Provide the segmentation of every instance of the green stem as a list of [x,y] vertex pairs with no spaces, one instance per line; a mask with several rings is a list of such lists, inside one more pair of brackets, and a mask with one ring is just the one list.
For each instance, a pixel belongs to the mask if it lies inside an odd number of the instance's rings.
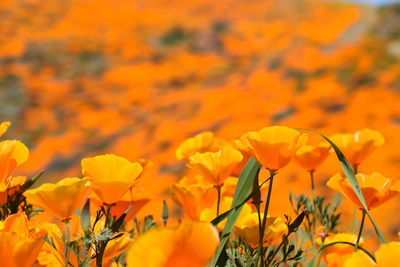
[[[261,229],[260,236],[260,240],[263,241],[264,239],[265,230],[266,226],[267,219],[269,207],[271,196],[273,183],[273,179],[276,174],[276,171],[271,171],[270,169],[270,177],[269,186],[267,194],[266,203],[265,203],[263,219]],[[261,265],[259,266],[263,267],[264,265],[264,253],[262,253],[263,249],[263,244],[259,249]]]
[[258,251],[256,261],[257,264],[261,255],[263,255],[263,240],[261,235],[262,229],[262,225],[260,209],[260,204],[256,205],[256,206],[258,217],[258,222],[259,238]]
[[220,207],[221,195],[221,186],[216,186],[217,192],[217,216],[219,216]]
[[69,255],[70,247],[69,249],[70,237],[70,219],[66,219],[65,221],[66,231],[65,245],[65,267],[68,267],[69,265]]
[[315,192],[314,177],[314,171],[310,171],[309,174],[310,174],[311,186],[312,196],[314,200],[315,197]]
[[356,242],[354,251],[356,251],[358,247],[359,242],[361,238],[362,233],[364,225],[365,218],[366,214],[366,212],[363,208],[362,213],[362,217],[360,226],[358,235],[357,240]]

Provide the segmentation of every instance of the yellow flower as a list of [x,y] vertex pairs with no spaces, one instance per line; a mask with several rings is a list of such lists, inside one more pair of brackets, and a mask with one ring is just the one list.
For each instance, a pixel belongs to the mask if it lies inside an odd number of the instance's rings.
[[[323,258],[329,267],[335,267],[344,266],[345,261],[351,256],[353,251],[354,251],[354,247],[350,245],[344,244],[337,244],[326,248],[323,252]],[[324,241],[324,245],[330,244],[336,242],[345,242],[356,243],[357,239],[357,235],[346,233],[340,233],[330,236],[326,237]],[[361,244],[365,241],[361,238],[359,244]],[[321,240],[317,238],[317,243],[321,244]]]
[[399,254],[400,256],[400,242],[391,242],[386,244],[382,244],[375,254],[376,260],[379,267],[381,266],[400,267]]
[[338,134],[334,135],[330,138],[341,150],[351,165],[352,164],[355,168],[361,163],[377,148],[383,145],[385,141],[381,133],[373,130],[368,129],[364,129],[353,134]]
[[243,158],[242,154],[237,150],[231,147],[227,146],[216,152],[197,153],[190,157],[190,161],[188,166],[193,169],[198,170],[202,174],[205,181],[210,183],[217,187],[222,186],[226,178],[228,178],[238,163],[240,163]]
[[42,237],[34,239],[30,238],[25,235],[21,233],[13,232],[0,232],[0,261],[2,266],[13,267],[29,267],[33,266],[44,243],[44,238]]
[[183,224],[176,228],[163,228],[153,229],[140,236],[133,243],[127,254],[127,261],[128,267],[138,266],[145,267],[184,267],[188,266],[193,267],[202,267],[210,261],[219,243],[219,238],[217,230],[210,223],[204,222],[196,222],[188,224]]
[[214,152],[218,150],[227,144],[227,142],[221,139],[216,138],[212,132],[203,132],[196,135],[186,140],[180,144],[176,151],[176,156],[178,160],[187,159],[192,156],[197,152],[202,153],[209,151]]
[[72,178],[65,178],[54,184],[49,184],[51,183],[44,184],[37,188],[29,190],[24,193],[28,203],[39,207],[61,220],[69,219],[74,212],[82,203],[88,188],[87,185],[88,179]]
[[7,131],[11,124],[9,121],[5,121],[7,122],[2,122],[0,125],[0,137]]
[[29,151],[27,147],[21,142],[16,140],[8,140],[0,142],[0,182],[8,183],[6,182],[11,172],[16,168],[22,164],[27,160],[29,155]]
[[[109,266],[114,258],[116,257],[128,249],[132,242],[132,240],[130,237],[129,233],[121,233],[123,234],[119,237],[111,240],[107,243],[103,257],[104,266]],[[119,233],[114,234],[118,236]]]
[[[384,177],[381,173],[372,173],[371,175],[357,174],[356,177],[358,181],[366,202],[368,209],[372,209],[382,204],[397,195],[400,191],[400,181],[395,182],[389,178]],[[329,187],[339,192],[354,203],[358,208],[363,209],[348,180],[342,176],[338,173],[328,180],[327,184]]]
[[259,163],[271,171],[275,171],[284,167],[290,162],[296,151],[299,145],[306,141],[299,137],[303,136],[298,131],[282,126],[273,126],[264,128],[258,132],[249,132],[244,136],[247,141],[251,154],[256,158]]
[[215,203],[217,199],[217,193],[212,186],[202,183],[191,183],[187,181],[191,178],[184,177],[179,183],[172,185],[170,190],[172,199],[180,206],[184,209],[185,213],[191,220],[196,221],[200,219],[200,214],[203,209],[211,207]]
[[[214,202],[212,206],[208,208],[203,209],[200,214],[200,220],[203,221],[211,221],[215,218],[216,214],[217,206],[217,202]],[[231,209],[232,207],[233,198],[231,197],[223,197],[220,203],[220,207],[221,213],[225,212]],[[247,216],[252,213],[252,208],[249,204],[245,203],[243,206],[241,211],[237,220],[239,222],[238,223],[242,220]],[[222,229],[225,226],[226,220],[224,220],[218,224],[218,228]]]
[[384,267],[388,266],[393,267],[400,267],[399,255],[400,253],[400,242],[391,242],[386,244],[382,244],[376,252],[375,255],[376,263],[363,252],[359,250],[351,255],[350,259],[347,259],[344,266],[347,267],[358,266],[373,267],[377,266],[378,267]]
[[[362,266],[365,267],[372,267],[377,266],[375,262],[364,252],[361,250],[357,250],[356,252],[352,253],[346,261],[345,261],[343,266],[346,267]],[[384,266],[392,266],[394,267],[396,265],[381,265]]]
[[[258,247],[259,240],[258,213],[252,213],[247,215],[241,219],[239,218],[235,226],[234,230],[237,236],[242,239],[252,247],[254,248]],[[268,216],[265,230],[263,243],[264,247],[273,245],[281,242],[283,234],[287,234],[288,230],[287,226],[281,218],[277,217],[272,217]],[[263,214],[261,214],[261,218],[263,218]]]
[[322,142],[316,146],[306,145],[301,146],[296,152],[294,157],[294,161],[300,166],[309,172],[314,172],[327,157],[329,154],[330,150],[330,146],[327,142]]
[[105,154],[107,155],[102,155],[91,158],[84,158],[81,163],[84,175],[90,179],[92,189],[105,204],[112,204],[118,201],[138,180],[143,171],[143,166],[139,163],[134,163],[122,157],[111,154]]

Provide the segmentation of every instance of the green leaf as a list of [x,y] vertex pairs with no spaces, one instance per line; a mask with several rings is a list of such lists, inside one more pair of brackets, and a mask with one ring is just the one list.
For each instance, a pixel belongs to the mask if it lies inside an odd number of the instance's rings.
[[90,228],[90,198],[87,198],[87,199],[82,210],[80,214],[81,225],[82,229],[84,229],[85,230]]
[[381,243],[386,243],[386,240],[384,238],[382,233],[373,219],[370,213],[366,204],[364,196],[351,166],[339,148],[327,137],[321,133],[317,131],[309,129],[299,128],[299,130],[305,130],[314,132],[319,134],[320,135],[331,145],[335,152],[340,162],[340,163],[345,175],[350,183],[354,192],[362,205],[368,216],[370,220]]
[[21,189],[23,190],[21,191],[25,191],[34,185],[35,182],[41,177],[44,172],[45,171],[42,171],[40,172],[36,175],[27,181],[23,184]]
[[226,223],[224,228],[222,232],[220,243],[216,253],[212,259],[211,266],[225,266],[224,262],[220,263],[223,261],[223,252],[225,252],[225,247],[229,238],[229,236],[240,213],[243,206],[237,207],[242,203],[248,198],[249,193],[252,188],[254,180],[258,173],[258,171],[261,166],[254,158],[250,158],[240,174],[237,186],[234,195],[232,203],[232,211],[228,214]]
[[212,220],[211,223],[215,226],[217,225],[229,216],[230,213],[240,208],[247,202],[255,196],[259,194],[260,192],[261,187],[268,181],[271,179],[269,178],[261,183],[261,184],[256,186],[254,185],[255,183],[254,181],[257,181],[256,183],[258,184],[258,181],[257,179],[253,179],[253,184],[252,192],[240,203],[236,206],[221,214]]

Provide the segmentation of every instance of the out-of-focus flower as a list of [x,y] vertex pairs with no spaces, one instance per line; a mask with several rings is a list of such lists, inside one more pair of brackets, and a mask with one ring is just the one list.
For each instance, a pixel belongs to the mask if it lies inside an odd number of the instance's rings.
[[[361,174],[357,174],[356,177],[358,181],[366,202],[368,209],[372,209],[384,203],[392,198],[397,195],[400,191],[400,181],[395,182],[391,179],[386,177],[379,173],[373,173],[369,175]],[[327,184],[329,187],[339,192],[354,203],[358,208],[363,209],[361,204],[353,190],[349,181],[338,173],[328,180]]]
[[27,199],[27,202],[43,209],[51,214],[61,220],[66,220],[70,218],[73,213],[82,203],[88,188],[87,184],[89,179],[71,178],[65,178],[54,184],[49,183],[41,185],[40,187],[26,191],[24,194]]
[[[346,267],[353,267],[358,266],[369,267],[373,267],[378,265],[366,254],[366,253],[361,250],[357,250],[356,252],[352,253],[344,263],[343,266]],[[395,265],[381,265],[384,266],[397,266]]]
[[13,267],[29,267],[33,266],[41,250],[44,243],[44,238],[40,237],[35,239],[28,237],[22,233],[12,232],[0,232],[0,261],[2,266]]
[[148,267],[166,267],[170,266],[179,267],[184,267],[188,266],[195,267],[202,267],[210,261],[219,243],[219,238],[217,230],[210,223],[204,222],[196,222],[188,224],[183,224],[176,228],[161,228],[150,230],[136,239],[127,254],[127,263],[129,267],[137,266]]
[[[110,266],[111,263],[113,259],[128,249],[132,242],[132,240],[130,237],[129,233],[121,233],[122,235],[109,241],[107,244],[103,257],[104,266]],[[115,235],[119,235],[118,233]]]
[[[217,208],[217,202],[214,202],[212,206],[208,208],[203,209],[200,214],[200,220],[203,221],[212,221],[215,217],[216,212]],[[220,209],[222,213],[227,211],[231,209],[232,207],[233,198],[231,197],[223,197],[221,200],[220,205]],[[237,220],[237,224],[247,216],[252,213],[252,208],[249,204],[245,203],[242,207],[242,209]],[[224,220],[218,224],[218,228],[222,228],[225,226],[226,220]]]
[[182,179],[181,178],[180,182],[173,185],[170,190],[172,199],[180,206],[184,209],[185,212],[191,220],[196,221],[200,219],[200,215],[201,211],[212,206],[216,202],[217,198],[217,193],[211,185],[202,182],[197,178],[196,180],[199,182],[188,182],[196,178],[190,178],[186,177]]
[[376,262],[375,262],[363,252],[359,250],[351,255],[350,259],[347,259],[344,266],[347,267],[358,266],[373,267],[377,266],[378,267],[384,267],[388,266],[393,267],[400,267],[399,255],[400,251],[400,242],[389,242],[391,243],[381,244],[379,248],[375,253]]
[[258,162],[271,171],[275,171],[284,167],[290,162],[298,147],[306,141],[301,138],[303,135],[296,130],[281,126],[270,126],[272,127],[267,127],[257,132],[250,132],[245,135],[245,139],[246,139],[250,149],[250,153],[256,158]]
[[121,199],[122,196],[128,191],[130,187],[134,186],[143,171],[143,166],[139,163],[134,163],[122,157],[111,154],[105,154],[107,155],[102,155],[91,158],[84,158],[81,163],[84,175],[88,177],[91,183],[91,187],[93,190],[104,203],[109,205],[114,203]]
[[212,147],[214,142],[215,142],[214,134],[211,132],[202,132],[192,137],[187,139],[179,145],[179,146],[176,151],[176,156],[178,160],[188,159],[191,156],[198,152],[203,153],[207,151],[213,151]]
[[22,164],[27,160],[29,155],[29,151],[27,147],[21,142],[17,140],[8,140],[0,142],[0,182],[6,183],[9,176],[12,172],[16,168]]
[[321,142],[316,146],[308,145],[304,145],[300,147],[299,148],[296,152],[294,157],[294,161],[300,166],[309,172],[314,172],[327,157],[329,154],[331,148],[329,144],[325,142]]
[[375,254],[376,260],[379,267],[381,266],[400,267],[399,254],[400,256],[400,242],[391,242],[386,244],[382,244]]
[[338,134],[334,135],[330,138],[341,150],[349,162],[353,166],[357,167],[361,163],[377,148],[383,145],[385,141],[381,133],[377,131],[372,130],[368,129],[364,129],[353,134]]
[[[133,206],[125,218],[125,222],[132,219],[132,209],[133,207],[133,213],[136,214],[150,201],[150,196],[142,193],[139,195],[134,193],[131,197],[131,195],[129,191],[123,195],[118,201],[114,203],[110,211],[112,216],[114,216],[118,218],[123,215],[124,212],[133,204]],[[91,200],[91,208],[94,211],[99,210],[101,205],[103,204],[99,197],[92,193]],[[133,196],[133,203],[132,202],[132,198]]]
[[11,122],[7,121],[6,122],[2,122],[0,125],[0,137],[7,131],[11,124]]
[[188,166],[193,169],[198,170],[203,176],[205,181],[210,183],[217,187],[222,186],[226,178],[230,176],[236,166],[243,158],[242,154],[237,150],[231,147],[227,146],[216,152],[212,152],[198,153],[190,157],[190,161]]
[[[235,226],[235,232],[238,237],[242,239],[252,247],[254,248],[258,247],[259,240],[258,213],[252,213],[237,221],[239,222]],[[264,235],[263,246],[269,246],[273,245],[282,241],[282,236],[288,232],[287,226],[281,218],[277,217],[272,217],[268,216]],[[261,218],[263,218],[263,214],[261,214]]]
[[[329,267],[336,267],[343,266],[344,262],[351,256],[353,251],[354,251],[354,247],[350,245],[344,244],[338,244],[325,248],[323,251],[322,257]],[[357,235],[346,233],[338,233],[340,234],[330,235],[324,239],[324,245],[330,244],[336,242],[345,242],[356,243],[357,239]],[[318,244],[321,244],[321,239],[317,238],[316,240]],[[361,238],[358,244],[361,244],[365,241]]]

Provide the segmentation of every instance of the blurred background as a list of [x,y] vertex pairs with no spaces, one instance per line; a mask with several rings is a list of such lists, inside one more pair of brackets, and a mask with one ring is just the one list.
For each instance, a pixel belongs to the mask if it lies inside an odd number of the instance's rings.
[[[145,157],[154,163],[139,185],[142,190],[154,195],[154,199],[141,213],[160,215],[162,199],[168,199],[168,187],[184,175],[186,163],[175,160],[175,149],[185,139],[202,131],[211,130],[220,138],[233,139],[245,132],[271,125],[311,128],[330,135],[341,132],[353,132],[366,128],[378,130],[385,136],[386,144],[359,167],[364,174],[376,171],[394,179],[400,179],[400,3],[382,4],[389,1],[354,1],[350,2],[306,0],[204,0],[200,1],[162,0],[79,0],[42,1],[38,0],[0,0],[0,121],[10,120],[13,124],[6,138],[21,139],[31,150],[30,158],[18,172],[31,176],[41,170],[46,170],[42,182],[81,175],[80,160],[84,157],[113,152],[134,161]],[[288,199],[289,189],[295,193],[309,193],[308,175],[293,164],[281,171],[274,188],[272,209],[277,217],[291,212]],[[400,197],[372,212],[387,235],[395,236],[400,229],[398,216]],[[332,155],[316,175],[317,192],[331,195],[325,184],[341,168]],[[351,222],[352,203],[344,199],[342,206]]]

